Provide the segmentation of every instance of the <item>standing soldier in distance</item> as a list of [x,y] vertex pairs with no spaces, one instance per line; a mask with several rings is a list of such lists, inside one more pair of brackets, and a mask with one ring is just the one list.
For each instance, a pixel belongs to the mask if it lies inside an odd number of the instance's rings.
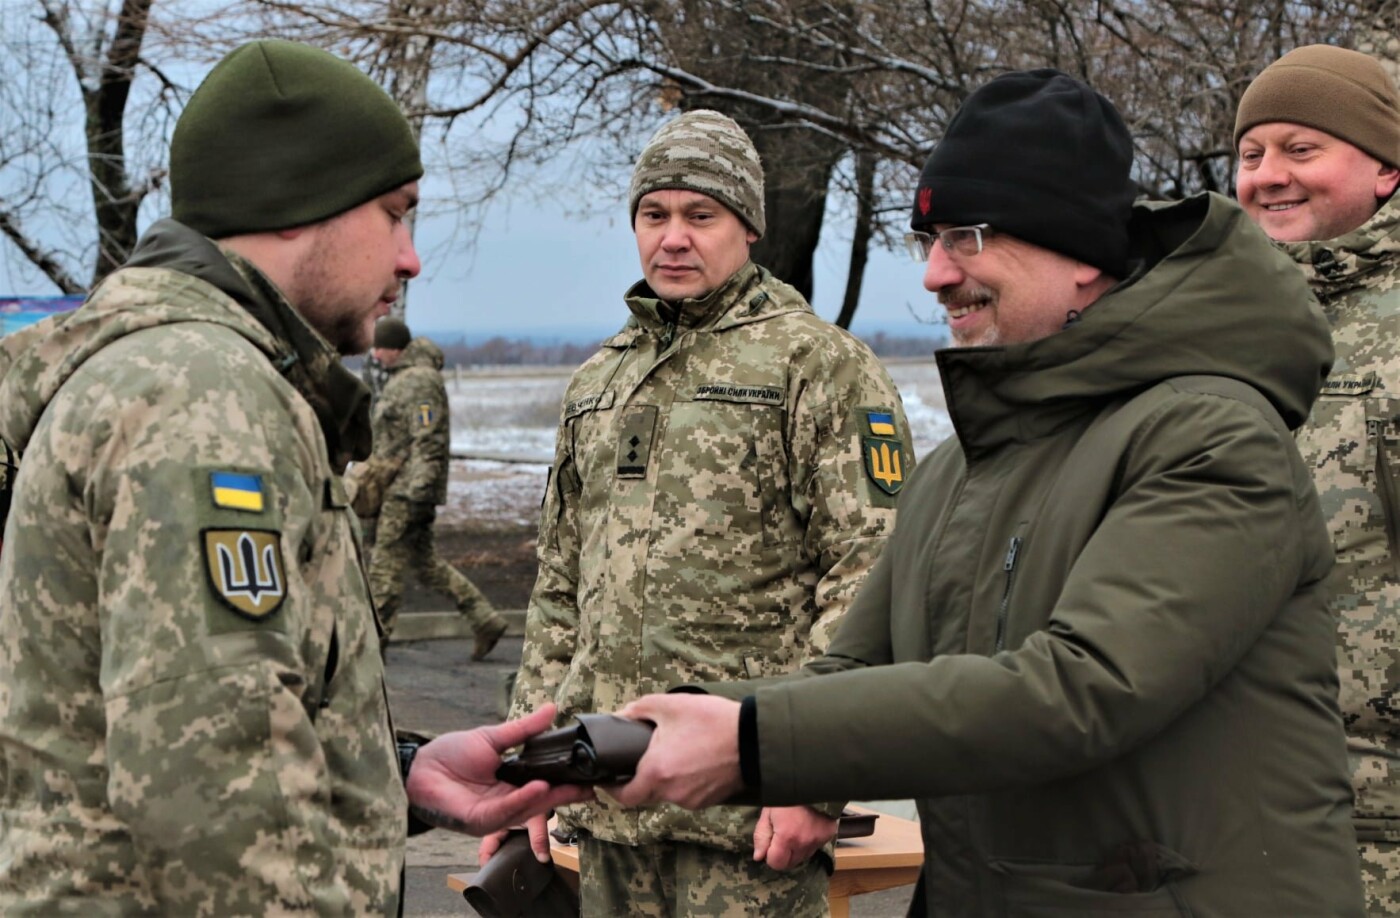
[[1306,276],[1330,323],[1338,358],[1308,421],[1298,432],[1298,445],[1314,476],[1338,561],[1329,581],[1338,625],[1340,691],[1355,793],[1355,821],[1370,913],[1400,915],[1400,626],[1400,395],[1400,202],[1395,194],[1400,174],[1400,93],[1379,62],[1363,54],[1321,44],[1292,50],[1261,72],[1242,96],[1234,132],[1238,150],[1237,193],[1245,212],[1290,255]]
[[472,660],[480,660],[489,654],[508,626],[473,582],[438,556],[433,531],[437,507],[446,502],[450,460],[450,408],[442,375],[443,353],[428,337],[412,338],[404,321],[389,316],[376,324],[373,353],[388,377],[373,412],[374,453],[366,469],[397,470],[383,488],[369,572],[371,590],[386,636],[392,633],[401,603],[406,569],[412,567],[426,586],[451,596],[458,610],[471,621],[475,638]]
[[[864,344],[816,316],[800,294],[749,260],[749,248],[765,231],[762,167],[750,139],[734,121],[714,111],[692,111],[662,126],[637,159],[628,202],[645,279],[626,292],[629,322],[574,374],[567,390],[539,536],[540,571],[528,609],[526,644],[514,702],[517,714],[556,699],[563,714],[611,710],[636,696],[695,679],[730,679],[789,671],[821,653],[893,526],[896,496],[913,463],[902,405],[887,372]],[[839,808],[718,808],[695,815],[667,805],[636,814],[602,804],[563,811],[561,822],[580,831],[582,911],[590,915],[720,915],[746,902],[751,914],[803,916],[825,914],[827,874],[813,854],[833,837]]]
[[410,125],[384,91],[348,62],[302,44],[261,40],[236,49],[215,66],[181,113],[171,145],[172,218],[152,225],[127,263],[95,289],[84,306],[49,326],[8,358],[0,388],[0,437],[24,452],[0,566],[0,914],[392,915],[399,911],[407,815],[406,774],[430,822],[480,831],[582,795],[534,789],[516,797],[490,781],[492,758],[544,722],[446,736],[421,748],[396,747],[389,718],[376,628],[340,470],[369,451],[367,395],[338,357],[368,348],[374,324],[420,267],[403,218],[415,206],[422,167]]

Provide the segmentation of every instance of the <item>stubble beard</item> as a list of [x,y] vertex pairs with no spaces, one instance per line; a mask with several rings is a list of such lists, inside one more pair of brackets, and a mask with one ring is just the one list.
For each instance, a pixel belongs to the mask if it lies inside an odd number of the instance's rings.
[[335,261],[337,235],[332,221],[317,228],[314,243],[308,256],[297,268],[293,281],[294,291],[289,291],[289,298],[297,311],[342,357],[364,354],[372,346],[373,311],[379,297],[366,309],[338,294]]

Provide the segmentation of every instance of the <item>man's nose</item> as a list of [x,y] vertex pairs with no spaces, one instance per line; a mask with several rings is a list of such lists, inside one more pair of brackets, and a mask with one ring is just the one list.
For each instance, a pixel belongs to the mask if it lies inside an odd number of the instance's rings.
[[1291,173],[1286,156],[1280,151],[1265,150],[1254,170],[1254,180],[1256,185],[1265,186],[1276,186],[1287,185],[1291,179]]
[[675,216],[668,221],[662,240],[662,246],[669,251],[684,250],[690,246],[689,228],[683,216]]
[[935,240],[930,250],[923,279],[923,286],[931,292],[936,293],[946,287],[960,283],[965,279],[965,275],[958,263],[939,241]]
[[410,279],[417,276],[421,271],[421,261],[410,236],[400,249],[396,267],[396,276],[404,280]]

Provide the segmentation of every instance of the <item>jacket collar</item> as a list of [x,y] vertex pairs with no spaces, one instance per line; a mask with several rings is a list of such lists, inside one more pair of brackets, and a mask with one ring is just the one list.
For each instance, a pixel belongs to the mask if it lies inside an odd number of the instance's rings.
[[343,365],[333,347],[297,313],[278,288],[251,262],[178,222],[168,219],[157,222],[146,234],[128,262],[128,267],[160,267],[194,276],[233,298],[276,340],[275,353],[270,356],[280,372],[312,408],[322,429],[332,466],[339,471],[350,461],[369,458],[371,443],[369,416],[370,392],[363,382]]
[[1330,240],[1280,244],[1301,269],[1316,292],[1324,298],[1346,289],[1375,282],[1379,271],[1400,263],[1400,193],[1396,193],[1366,222],[1351,232]]

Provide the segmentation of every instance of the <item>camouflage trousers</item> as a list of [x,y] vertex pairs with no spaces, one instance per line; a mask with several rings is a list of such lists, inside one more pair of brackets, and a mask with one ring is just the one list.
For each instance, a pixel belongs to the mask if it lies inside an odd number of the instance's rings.
[[579,841],[581,915],[617,918],[765,918],[823,918],[830,915],[827,897],[828,877],[820,862],[815,859],[789,872],[779,872],[753,860],[751,855],[677,842],[663,842],[635,847],[602,842],[583,832]]
[[395,499],[384,501],[376,526],[368,573],[369,587],[386,635],[391,633],[401,604],[406,571],[411,567],[425,587],[450,596],[458,610],[468,618],[474,631],[480,632],[497,619],[492,604],[469,579],[439,557],[434,539],[435,506]]
[[1360,847],[1361,871],[1365,890],[1367,915],[1372,916],[1400,915],[1400,844],[1385,842],[1361,842]]

